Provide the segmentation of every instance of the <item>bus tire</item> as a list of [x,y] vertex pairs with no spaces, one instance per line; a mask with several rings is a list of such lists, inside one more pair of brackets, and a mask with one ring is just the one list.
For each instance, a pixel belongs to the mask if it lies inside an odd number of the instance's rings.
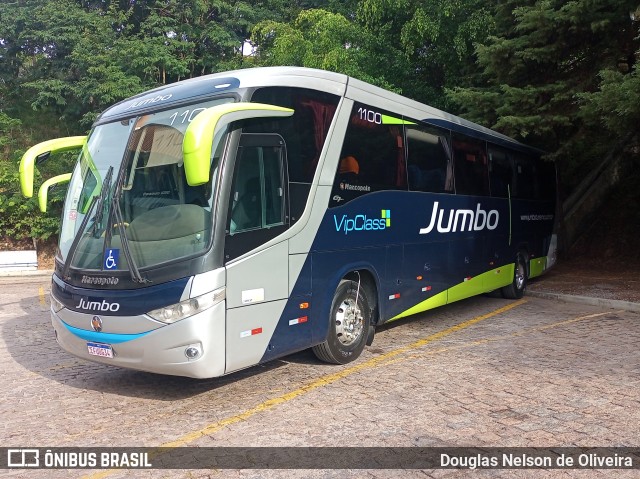
[[358,282],[349,280],[342,280],[339,284],[334,295],[331,308],[328,336],[324,342],[311,348],[315,355],[322,361],[335,364],[345,364],[357,359],[363,350],[367,341],[371,318],[371,310],[365,289],[361,283],[358,290]]
[[503,297],[507,299],[519,299],[523,297],[527,286],[527,269],[525,256],[522,252],[517,255],[514,271],[514,277],[511,284],[502,288]]

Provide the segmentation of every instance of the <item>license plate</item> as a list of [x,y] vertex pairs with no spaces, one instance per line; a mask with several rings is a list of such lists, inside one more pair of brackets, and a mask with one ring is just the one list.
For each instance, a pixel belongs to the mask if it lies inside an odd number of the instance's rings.
[[89,342],[87,344],[89,354],[91,355],[103,357],[108,358],[113,358],[113,351],[111,345],[99,343]]

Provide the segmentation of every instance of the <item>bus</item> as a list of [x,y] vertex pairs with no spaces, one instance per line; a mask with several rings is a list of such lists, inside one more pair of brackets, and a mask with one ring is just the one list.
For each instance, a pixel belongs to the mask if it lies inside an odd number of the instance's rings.
[[200,378],[217,377],[309,348],[324,362],[344,364],[354,360],[372,343],[376,326],[479,294],[493,292],[508,298],[521,298],[530,279],[541,274],[555,262],[555,167],[541,160],[541,152],[476,124],[342,74],[295,67],[271,67],[233,71],[194,78],[148,91],[111,106],[98,117],[88,135],[55,139],[31,147],[20,161],[22,194],[32,196],[35,162],[59,151],[80,150],[73,172],[46,180],[38,192],[41,209],[46,209],[48,188],[68,181],[51,289],[51,319],[57,341],[64,350],[86,360],[155,373]]

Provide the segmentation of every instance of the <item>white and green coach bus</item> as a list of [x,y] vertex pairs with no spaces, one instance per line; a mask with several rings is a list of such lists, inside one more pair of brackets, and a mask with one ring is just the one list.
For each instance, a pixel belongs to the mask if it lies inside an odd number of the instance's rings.
[[540,161],[540,152],[478,125],[341,74],[293,67],[245,69],[201,77],[161,87],[118,103],[100,114],[88,135],[52,140],[33,146],[21,159],[22,194],[32,196],[35,160],[56,152],[77,148],[80,152],[74,172],[49,179],[38,190],[42,210],[47,206],[47,190],[53,183],[68,182],[51,291],[51,317],[57,340],[63,349],[83,359],[156,373],[203,378],[219,376],[308,348],[324,361],[341,364],[357,359],[378,325],[485,292],[498,291],[508,298],[522,297],[529,278],[539,275],[554,262],[555,177],[554,165]]

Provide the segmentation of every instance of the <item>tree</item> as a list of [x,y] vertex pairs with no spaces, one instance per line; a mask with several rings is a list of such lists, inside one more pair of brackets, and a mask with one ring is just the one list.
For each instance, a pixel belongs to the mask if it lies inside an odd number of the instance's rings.
[[[597,91],[580,94],[581,105],[580,116],[588,125],[603,126],[616,137],[620,137],[636,135],[636,141],[640,141],[637,137],[638,131],[637,126],[640,122],[640,75],[638,62],[640,58],[640,4],[635,11],[630,12],[630,17],[635,27],[635,37],[632,43],[626,34],[625,37],[629,44],[623,48],[628,53],[626,57],[621,56],[616,66],[610,65],[599,72],[600,85]],[[635,52],[630,53],[635,46]]]
[[397,76],[398,85],[407,96],[449,111],[452,107],[445,93],[445,89],[470,84],[476,71],[474,43],[484,41],[493,30],[494,26],[490,4],[481,0],[403,0],[392,2],[385,0],[361,0],[358,5],[357,17],[370,33],[386,45],[395,45],[404,58],[408,68]]
[[[614,73],[621,58],[631,62],[627,71],[635,70],[634,53],[637,49],[636,31],[628,13],[635,7],[636,0],[536,0],[523,5],[519,2],[506,2],[496,8],[496,34],[477,46],[476,50],[483,80],[474,87],[451,89],[450,96],[471,119],[547,150],[551,157],[566,163],[587,165],[610,146],[611,138],[602,134],[602,122],[592,121],[594,112],[600,107],[602,114],[610,105],[605,106],[612,98],[605,99],[606,86],[619,81],[632,89],[637,85],[633,79],[636,74],[628,74],[628,81],[622,82],[623,73]],[[586,121],[581,112],[591,111],[592,120]],[[591,109],[583,110],[588,102]]]
[[392,45],[384,44],[368,30],[339,14],[317,9],[303,10],[291,24],[272,21],[264,21],[257,24],[252,33],[252,41],[257,47],[255,62],[259,65],[295,65],[328,70],[346,74],[383,87],[398,90],[396,80],[406,72],[409,66],[404,56]]

